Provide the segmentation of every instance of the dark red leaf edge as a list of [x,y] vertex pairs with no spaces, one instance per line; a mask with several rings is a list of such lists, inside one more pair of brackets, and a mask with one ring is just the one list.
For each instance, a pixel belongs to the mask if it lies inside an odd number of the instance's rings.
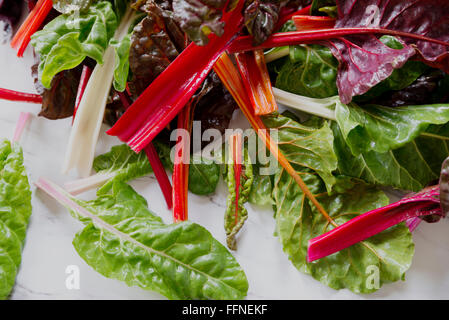
[[[434,43],[402,37],[404,48],[399,50],[389,48],[372,35],[365,36],[353,36],[342,38],[328,42],[329,46],[340,63],[340,68],[337,82],[342,102],[349,103],[353,96],[364,94],[372,87],[389,77],[394,69],[400,68],[409,59],[415,56],[430,66],[441,69],[449,74],[449,47]],[[449,1],[431,0],[415,0],[411,1],[395,0],[337,0],[338,11],[339,15],[335,28],[380,28],[417,34],[447,42],[449,41]]]

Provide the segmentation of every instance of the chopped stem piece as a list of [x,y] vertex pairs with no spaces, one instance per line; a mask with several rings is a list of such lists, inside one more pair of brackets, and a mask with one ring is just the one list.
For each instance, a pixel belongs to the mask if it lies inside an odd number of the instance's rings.
[[297,31],[303,31],[320,29],[333,28],[335,24],[336,20],[335,18],[318,16],[317,16],[296,15],[292,18],[295,24]]
[[16,127],[13,139],[11,140],[14,142],[19,142],[20,140],[25,127],[31,115],[30,113],[26,112],[21,112]]
[[173,217],[175,223],[188,220],[188,182],[189,174],[190,152],[190,135],[192,127],[193,116],[192,111],[192,102],[181,111],[178,117],[177,143],[175,147],[175,153],[173,177]]
[[246,90],[254,109],[255,115],[267,115],[276,112],[278,108],[273,92],[271,84],[271,80],[266,66],[264,54],[262,50],[255,50],[257,51],[240,53],[236,54],[236,61]]
[[20,92],[11,90],[5,89],[0,88],[0,99],[8,100],[10,101],[23,102],[41,104],[43,100],[41,96],[37,94],[33,94]]
[[215,71],[225,86],[233,96],[242,111],[262,141],[284,169],[286,170],[299,186],[306,196],[315,206],[320,213],[334,226],[338,226],[331,218],[309,189],[297,172],[279,149],[276,143],[272,141],[271,137],[261,118],[255,115],[250,101],[244,89],[244,87],[238,71],[227,54],[223,54],[218,61],[214,68]]
[[14,37],[11,42],[11,47],[17,50],[18,57],[22,57],[30,41],[31,37],[40,27],[50,12],[53,6],[52,0],[39,0],[30,13],[27,18],[21,26]]

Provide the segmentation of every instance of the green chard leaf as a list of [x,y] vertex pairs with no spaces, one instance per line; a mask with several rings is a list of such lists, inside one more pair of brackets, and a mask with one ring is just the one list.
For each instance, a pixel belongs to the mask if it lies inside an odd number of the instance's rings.
[[237,246],[235,237],[239,231],[240,231],[248,217],[248,212],[244,205],[248,202],[250,193],[253,185],[253,181],[254,177],[253,173],[253,169],[246,147],[243,151],[243,158],[241,180],[239,189],[238,208],[236,208],[236,181],[235,176],[234,163],[230,163],[226,165],[227,179],[227,183],[229,194],[227,200],[227,207],[224,221],[228,247],[232,250],[236,250]]
[[[127,182],[142,177],[146,176],[153,172],[150,164],[144,152],[137,154],[125,144],[112,147],[110,152],[104,154],[97,157],[94,161],[93,168],[99,174],[108,177],[108,181],[100,189],[101,192],[108,192],[115,181]],[[216,191],[220,176],[220,167],[214,162],[193,157],[192,162],[189,168],[189,190],[193,193],[199,195],[208,195]],[[173,170],[173,164],[171,160],[171,151],[170,147],[159,141],[154,141],[154,145],[165,168],[171,171]]]
[[[131,25],[126,36],[124,36],[122,40],[118,41],[115,39],[111,39],[110,45],[114,47],[115,51],[114,83],[113,84],[116,91],[122,92],[126,89],[126,85],[128,81],[128,77],[130,72],[130,51],[132,42],[131,39],[134,31],[134,27],[146,16],[143,14],[139,14],[136,18]],[[124,4],[126,12],[126,1]],[[116,4],[117,7],[121,4]],[[120,14],[123,15],[124,13]]]
[[371,151],[382,153],[397,149],[412,141],[423,133],[431,124],[436,125],[446,124],[449,120],[449,104],[410,106],[393,108],[374,105],[367,105],[362,108],[355,104],[345,105],[341,103],[336,103],[336,119],[346,142],[354,155]]
[[334,143],[334,148],[338,158],[338,172],[341,174],[361,179],[369,183],[384,186],[391,186],[402,190],[419,191],[431,182],[439,178],[442,163],[449,154],[449,124],[441,126],[432,125],[423,133],[418,138],[395,150],[390,150],[385,153],[380,153],[372,151],[359,154],[354,156],[346,143],[341,131],[336,123],[332,123],[335,138]]
[[248,196],[248,202],[255,205],[264,206],[273,205],[274,203],[272,197],[272,177],[269,175],[262,175],[258,174],[258,168],[254,166],[254,171],[253,173],[254,177],[253,184],[250,192]]
[[31,203],[31,191],[26,172],[23,163],[23,155],[21,147],[17,144],[6,141],[0,142],[0,299],[6,299],[9,295],[14,285],[21,261],[21,255],[22,249],[25,239],[27,227],[32,210]]
[[193,157],[191,162],[189,166],[189,190],[193,193],[197,195],[209,195],[215,192],[220,178],[220,166],[212,161],[208,161],[199,157]]
[[[76,199],[55,185],[46,188],[56,190],[59,200],[71,210],[74,217],[78,218],[87,226],[77,234],[73,242],[75,248],[81,257],[95,270],[106,277],[123,281],[131,286],[138,286],[146,290],[156,291],[170,299],[241,299],[246,296],[248,288],[247,278],[235,258],[205,229],[199,225],[191,222],[185,222],[169,225],[163,223],[161,218],[149,211],[146,200],[125,183],[115,182],[109,192],[101,195],[95,200],[86,202]],[[68,202],[76,202],[77,208]]]
[[[104,175],[109,177],[109,179],[101,188],[99,192],[108,192],[116,181],[127,182],[148,175],[153,172],[145,152],[136,153],[125,144],[112,147],[110,152],[99,156],[95,158],[93,165],[94,170],[99,174]],[[168,169],[172,169],[172,164],[170,160],[170,148],[162,143],[156,141],[154,143],[164,167]]]
[[127,34],[120,42],[114,39],[109,44],[115,48],[115,57],[114,80],[113,84],[116,91],[122,92],[125,91],[129,73],[130,69],[129,57],[130,53],[131,41],[131,34]]
[[320,45],[303,45],[299,46],[290,46],[290,59],[286,59],[284,64],[279,70],[276,80],[276,87],[289,92],[314,98],[325,98],[337,95],[338,91],[336,84],[336,80],[338,67],[338,62],[334,57],[328,48]]
[[324,180],[329,192],[332,188],[332,186],[336,181],[333,172],[338,168],[338,162],[334,151],[333,140],[334,140],[333,133],[328,123],[324,122],[321,127],[317,128],[300,124],[292,119],[282,115],[264,116],[264,122],[267,127],[271,129],[277,129],[277,134],[273,137],[286,157],[292,164],[311,169],[315,171]]
[[39,71],[40,79],[45,88],[49,88],[53,77],[58,73],[64,70],[72,69],[82,63],[86,57],[90,57],[99,63],[103,63],[103,55],[118,25],[118,20],[116,15],[110,2],[102,1],[90,6],[88,10],[68,15],[61,15],[56,18],[45,26],[42,30],[35,33],[32,37],[31,43],[42,60],[39,66]]
[[[296,268],[334,289],[341,289],[346,288],[356,293],[370,293],[379,289],[383,284],[404,279],[405,273],[411,265],[414,252],[414,246],[411,235],[407,227],[403,224],[398,225],[362,242],[335,254],[312,263],[307,263],[307,249],[309,240],[329,231],[333,228],[306,198],[297,185],[284,170],[281,168],[275,179],[274,195],[276,210],[277,233],[281,241],[284,250]],[[337,224],[342,224],[360,214],[388,204],[388,199],[384,193],[359,181],[340,180],[332,195],[328,195],[321,179],[312,170],[296,167],[313,193],[317,194],[320,202]],[[378,281],[370,276],[374,272],[379,274]]]

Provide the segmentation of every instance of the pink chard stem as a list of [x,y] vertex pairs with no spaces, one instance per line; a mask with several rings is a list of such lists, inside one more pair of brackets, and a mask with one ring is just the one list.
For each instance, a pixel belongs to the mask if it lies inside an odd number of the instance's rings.
[[23,133],[24,130],[27,123],[30,118],[31,114],[27,112],[21,112],[19,119],[16,126],[12,142],[19,142]]
[[[338,252],[355,244],[365,240],[386,230],[391,227],[403,222],[421,217],[433,215],[438,216],[443,216],[443,212],[440,205],[440,189],[438,185],[426,189],[419,193],[411,197],[381,208],[365,213],[334,229],[324,234],[309,241],[308,256],[308,262],[312,262]],[[409,228],[414,229],[418,225],[417,221],[413,221],[409,224]]]

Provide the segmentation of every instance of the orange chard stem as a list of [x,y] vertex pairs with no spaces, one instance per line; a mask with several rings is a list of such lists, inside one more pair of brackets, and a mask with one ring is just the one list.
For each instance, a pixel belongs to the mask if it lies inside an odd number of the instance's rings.
[[253,107],[250,100],[246,94],[242,81],[237,70],[229,56],[225,52],[215,64],[214,69],[217,74],[225,86],[234,98],[242,111],[262,141],[280,164],[295,181],[299,186],[305,195],[315,206],[322,215],[333,225],[337,227],[337,225],[318,201],[302,179],[283,154],[279,149],[276,143],[273,142],[268,131],[260,117],[254,114]]
[[53,8],[53,4],[52,0],[39,0],[24,22],[19,29],[14,37],[11,42],[11,47],[17,50],[18,57],[22,57],[31,39],[31,37],[40,27],[52,9]]
[[333,28],[335,25],[336,20],[335,18],[320,16],[297,15],[292,18],[295,24],[297,31],[304,31],[322,29]]
[[250,51],[236,54],[236,60],[243,82],[245,88],[253,106],[255,115],[267,115],[276,112],[278,108],[273,92],[271,81],[266,64],[263,50],[257,50],[255,51]]
[[193,119],[192,114],[192,103],[190,103],[178,114],[178,130],[177,143],[175,147],[175,160],[173,175],[173,214],[174,222],[176,223],[188,220],[188,184],[189,174],[190,152],[190,134],[192,127],[192,123]]

